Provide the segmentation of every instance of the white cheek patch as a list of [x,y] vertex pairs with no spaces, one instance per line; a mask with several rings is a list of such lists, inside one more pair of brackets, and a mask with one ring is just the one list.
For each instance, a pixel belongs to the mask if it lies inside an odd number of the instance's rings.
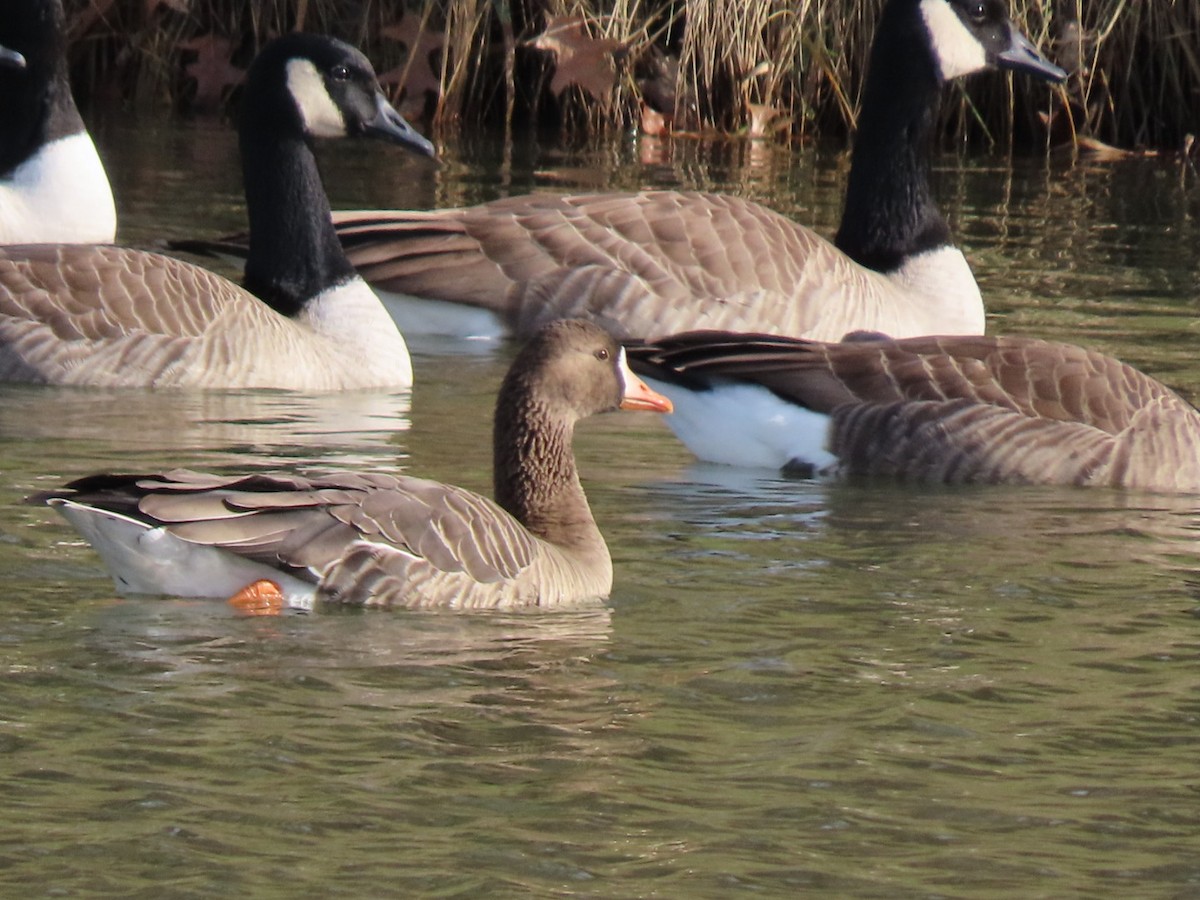
[[293,59],[287,63],[287,82],[288,88],[296,103],[305,125],[306,132],[317,137],[344,137],[347,133],[344,117],[329,94],[323,78],[313,63],[306,59]]
[[958,16],[945,0],[920,0],[920,10],[930,37],[931,50],[942,81],[946,81],[985,69],[988,65],[985,49],[980,42],[966,27]]

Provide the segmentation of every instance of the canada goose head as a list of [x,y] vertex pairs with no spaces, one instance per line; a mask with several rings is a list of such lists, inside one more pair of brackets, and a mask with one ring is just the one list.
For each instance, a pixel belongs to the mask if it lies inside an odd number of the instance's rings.
[[[284,131],[296,129],[307,138],[375,137],[399,144],[421,155],[432,157],[436,155],[432,144],[412,128],[387,100],[379,86],[375,72],[367,58],[355,48],[338,40],[312,34],[294,33],[279,38],[267,45],[253,62],[247,76],[243,116],[265,117],[265,123]],[[280,103],[277,99],[282,92],[291,98],[291,104]],[[295,116],[293,123],[279,122],[279,116]]]
[[920,15],[928,34],[934,62],[940,80],[946,81],[992,67],[1023,72],[1046,80],[1061,81],[1066,78],[1066,72],[1043,57],[1031,43],[1010,20],[1004,0],[918,0]]
[[[244,272],[243,286],[283,314],[295,317],[314,298],[327,289],[356,280],[354,269],[343,253],[332,225],[330,207],[311,147],[316,139],[368,137],[396,143],[422,156],[434,157],[433,145],[413,129],[385,99],[371,64],[360,51],[341,41],[321,35],[291,33],[266,44],[247,71],[240,112],[239,141],[250,226],[250,252]],[[362,282],[354,291],[364,298],[369,290]]]

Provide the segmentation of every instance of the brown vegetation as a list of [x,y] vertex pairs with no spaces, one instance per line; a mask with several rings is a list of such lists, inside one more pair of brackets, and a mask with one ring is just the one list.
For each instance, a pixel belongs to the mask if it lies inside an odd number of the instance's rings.
[[[538,123],[581,132],[651,123],[660,131],[845,136],[852,128],[873,30],[882,0],[368,0],[65,0],[72,26],[77,80],[93,101],[210,110],[235,94],[240,71],[269,36],[295,28],[332,33],[363,47],[410,114],[439,127],[461,121],[522,127]],[[1055,139],[1100,141],[1119,146],[1179,148],[1200,124],[1200,0],[1012,0],[1014,21],[1073,76],[1055,91],[1032,79],[984,78],[952,94],[944,109],[947,137],[1007,143],[1045,143],[1047,119]]]

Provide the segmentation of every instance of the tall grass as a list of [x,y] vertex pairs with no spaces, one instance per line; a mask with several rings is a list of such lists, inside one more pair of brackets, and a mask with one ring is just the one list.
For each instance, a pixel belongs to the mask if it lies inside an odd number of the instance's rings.
[[[73,27],[75,71],[97,101],[187,108],[194,87],[186,73],[188,39],[213,32],[231,39],[235,63],[243,66],[270,35],[298,28],[335,34],[363,47],[381,71],[404,64],[408,49],[382,32],[407,14],[445,38],[441,50],[408,66],[430,65],[441,89],[435,96],[409,98],[408,110],[427,114],[436,128],[466,122],[522,127],[547,125],[587,131],[635,126],[646,100],[665,106],[678,131],[735,133],[755,130],[766,109],[791,136],[843,136],[852,131],[880,0],[248,0],[65,0]],[[1013,19],[1049,56],[1073,74],[1067,84],[1052,91],[1030,78],[983,77],[949,93],[943,114],[946,139],[1033,144],[1047,140],[1042,116],[1052,117],[1055,137],[1090,136],[1119,146],[1177,148],[1200,127],[1200,0],[1011,0]],[[533,45],[551,15],[582,19],[587,35],[617,41],[611,89],[592,93],[572,85],[556,95],[550,88],[555,56]]]

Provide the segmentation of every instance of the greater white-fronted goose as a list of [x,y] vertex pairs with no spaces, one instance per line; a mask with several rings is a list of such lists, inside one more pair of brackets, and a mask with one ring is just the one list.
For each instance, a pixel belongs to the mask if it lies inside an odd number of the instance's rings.
[[498,393],[494,431],[495,502],[461,488],[410,476],[343,472],[314,477],[291,475],[219,476],[180,471],[157,475],[95,475],[30,499],[55,506],[100,553],[122,592],[228,597],[266,580],[289,606],[310,606],[313,600],[381,606],[475,608],[554,607],[606,597],[612,587],[612,562],[580,484],[572,450],[575,422],[588,415],[620,408],[670,412],[669,401],[649,390],[627,367],[623,349],[598,325],[564,320],[543,328],[517,355]]
[[239,135],[250,227],[250,247],[243,288],[197,266],[154,253],[109,246],[61,244],[0,247],[0,380],[94,386],[337,389],[411,386],[412,369],[405,341],[375,294],[355,272],[339,246],[311,145],[313,137],[373,136],[401,144],[421,154],[433,155],[433,148],[386,102],[367,58],[345,43],[321,36],[291,33],[265,46],[250,68],[243,93]]
[[[755,389],[756,402],[773,404],[770,415],[760,408],[749,428],[731,418],[722,422],[726,440],[717,447],[705,439],[690,441],[687,425],[675,430],[700,458],[733,464],[782,466],[807,472],[895,476],[918,481],[1090,485],[1161,491],[1200,491],[1200,413],[1167,386],[1116,359],[1072,345],[1018,337],[942,336],[889,340],[866,335],[839,343],[821,343],[762,335],[695,332],[629,348],[634,369],[686,386],[673,419],[712,409],[700,399],[707,392],[725,392],[728,410],[736,409],[739,392]],[[711,424],[696,431],[711,436]]]
[[65,15],[60,0],[6,0],[0,19],[0,44],[10,51],[6,61],[0,56],[0,244],[55,242],[108,243],[114,241],[116,226],[115,204],[105,170],[75,104],[71,90],[66,55]]
[[[557,196],[536,194],[505,199],[466,209],[338,212],[334,220],[352,263],[382,294],[406,334],[433,331],[492,336],[508,331],[523,335],[550,318],[590,317],[622,336],[646,338],[699,328],[757,331],[834,340],[854,329],[871,329],[898,336],[932,333],[980,333],[985,329],[982,301],[972,274],[935,203],[929,187],[929,146],[943,83],[992,66],[1059,80],[1066,74],[1043,58],[1011,22],[1001,0],[890,0],[876,30],[840,229],[834,243],[758,204],[727,195],[662,191]],[[181,247],[237,254],[239,238],[215,242],[182,242]]]

